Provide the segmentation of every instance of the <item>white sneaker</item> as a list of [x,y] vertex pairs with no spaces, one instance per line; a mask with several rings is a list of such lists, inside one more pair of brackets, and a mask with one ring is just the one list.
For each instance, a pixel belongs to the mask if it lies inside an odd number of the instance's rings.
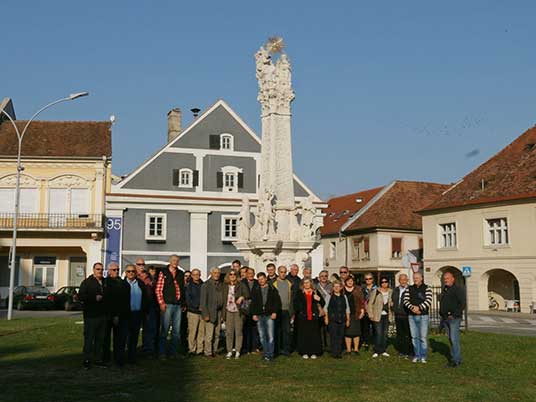
[[415,357],[412,359],[412,363],[418,363],[419,362],[419,358]]
[[309,356],[306,354],[305,354],[301,357],[304,359],[309,359]]
[[372,358],[377,358],[379,356],[378,353],[374,353],[372,356]]
[[312,356],[311,354],[311,359],[317,359],[317,356],[313,354]]
[[228,352],[226,355],[226,359],[231,359],[232,357],[232,352]]
[[390,357],[390,355],[386,352],[385,352],[381,354],[383,355],[381,356],[386,357]]
[[235,357],[235,359],[239,359],[240,355],[240,353],[238,352],[236,352]]
[[427,360],[425,359],[421,359],[420,362],[424,364],[428,363],[427,362]]

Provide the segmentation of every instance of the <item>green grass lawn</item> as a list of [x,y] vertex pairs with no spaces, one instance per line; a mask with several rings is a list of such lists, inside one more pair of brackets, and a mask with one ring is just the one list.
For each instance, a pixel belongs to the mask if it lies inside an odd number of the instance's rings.
[[246,356],[237,361],[227,361],[222,355],[215,359],[190,358],[174,361],[141,360],[138,366],[121,370],[115,368],[83,370],[81,366],[82,325],[74,323],[80,318],[48,318],[44,319],[24,319],[0,322],[0,401],[57,401],[147,401],[151,402],[168,401],[357,401],[417,401],[487,401],[536,401],[536,338],[498,335],[470,332],[463,335],[462,345],[465,362],[459,369],[445,369],[447,346],[446,336],[430,336],[431,349],[427,366],[394,357],[373,360],[370,353],[364,352],[360,356],[335,360],[326,355],[316,361],[305,361],[295,354],[289,358],[279,357],[272,363],[263,363],[258,355]]

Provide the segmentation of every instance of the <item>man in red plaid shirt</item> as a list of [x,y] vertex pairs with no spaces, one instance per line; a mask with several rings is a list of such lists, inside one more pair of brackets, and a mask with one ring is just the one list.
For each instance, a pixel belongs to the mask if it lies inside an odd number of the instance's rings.
[[[155,291],[160,310],[161,318],[161,330],[159,344],[159,356],[161,360],[165,360],[167,355],[171,358],[175,358],[177,354],[180,340],[180,330],[183,300],[184,300],[184,273],[179,266],[179,257],[176,255],[171,255],[169,261],[169,265],[160,271],[157,281]],[[169,351],[167,351],[167,339],[170,327],[172,331],[171,341],[169,347]]]

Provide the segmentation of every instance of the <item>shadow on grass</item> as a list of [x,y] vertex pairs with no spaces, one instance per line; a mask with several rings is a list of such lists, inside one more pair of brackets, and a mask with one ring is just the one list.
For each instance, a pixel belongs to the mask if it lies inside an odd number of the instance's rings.
[[447,360],[447,362],[450,358],[450,349],[448,345],[435,339],[431,338],[429,339],[431,351],[434,353],[438,353],[444,356]]
[[0,360],[0,370],[2,374],[2,383],[11,385],[0,393],[0,399],[12,402],[51,401],[111,401],[115,402],[128,401],[200,401],[197,385],[199,373],[195,372],[190,359],[182,357],[176,360],[161,361],[140,356],[136,365],[126,365],[122,368],[112,365],[107,368],[93,367],[86,371],[82,366],[82,353],[70,353],[51,355],[44,358],[35,356],[24,358],[17,357],[17,353],[31,352],[33,348],[20,346],[20,350],[12,348],[3,348],[3,352],[14,357]]
[[37,348],[36,346],[32,345],[18,345],[16,346],[1,346],[0,349],[0,358],[2,359],[9,356],[14,356],[19,354],[31,352],[36,350]]

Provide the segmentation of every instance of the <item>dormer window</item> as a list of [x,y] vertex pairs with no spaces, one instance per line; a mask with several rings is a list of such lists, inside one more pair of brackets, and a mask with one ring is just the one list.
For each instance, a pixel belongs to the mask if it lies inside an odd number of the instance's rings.
[[234,148],[234,140],[232,135],[230,134],[221,134],[220,137],[220,149],[225,150],[233,150]]
[[178,186],[182,188],[192,188],[193,186],[193,173],[192,169],[184,168],[179,170],[179,174],[178,181],[179,181]]

